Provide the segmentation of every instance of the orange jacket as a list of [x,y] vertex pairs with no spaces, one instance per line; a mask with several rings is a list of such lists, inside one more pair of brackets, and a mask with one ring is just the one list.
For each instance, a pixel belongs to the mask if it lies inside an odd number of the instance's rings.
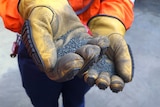
[[10,30],[16,32],[20,33],[21,31],[22,25],[23,27],[23,22],[24,22],[19,13],[18,12],[17,8],[18,0],[0,0],[0,16],[2,17],[4,24],[5,27]]
[[[131,0],[94,0],[86,11],[78,15],[83,24],[87,24],[88,20],[92,17],[96,15],[101,14],[117,18],[125,25],[126,29],[127,29],[131,26],[133,19],[133,2],[132,4]],[[10,30],[15,32],[19,32],[20,34],[22,26],[24,21],[23,20],[19,14],[17,8],[18,0],[0,0],[0,15],[2,18],[4,22],[5,27]],[[91,0],[68,0],[70,4],[76,12],[77,11],[81,10],[89,4]]]
[[[133,21],[134,16],[133,11],[133,6],[134,4],[130,1],[132,0],[94,0],[94,1],[88,10],[86,11],[82,14],[78,15],[81,20],[84,24],[86,24],[90,18],[96,15],[101,14],[106,15],[117,18],[125,25],[126,29],[128,29],[131,25]],[[69,1],[71,5],[75,11],[79,10],[85,7],[91,0],[69,0]]]

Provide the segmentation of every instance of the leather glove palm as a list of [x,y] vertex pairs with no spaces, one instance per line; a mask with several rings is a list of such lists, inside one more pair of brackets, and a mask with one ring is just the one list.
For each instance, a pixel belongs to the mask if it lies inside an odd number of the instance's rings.
[[[112,17],[102,16],[98,16],[92,19],[91,19],[88,25],[93,34],[98,35],[107,36],[110,42],[109,47],[107,50],[101,50],[103,51],[102,56],[108,56],[99,58],[102,59],[93,65],[94,66],[90,68],[95,68],[96,66],[96,70],[94,69],[89,70],[89,72],[84,75],[86,79],[85,80],[90,84],[96,83],[97,84],[99,88],[104,89],[108,87],[106,86],[110,86],[110,87],[113,92],[117,92],[122,91],[123,87],[124,87],[124,83],[129,82],[132,80],[133,74],[133,62],[131,56],[130,50],[123,36],[125,33],[125,29],[122,23],[118,20]],[[105,62],[104,65],[107,66],[107,58],[108,58],[113,62],[115,69],[115,71],[111,73],[107,73],[104,67],[99,67],[96,65],[101,64],[103,63],[101,62]],[[97,73],[98,69],[100,71],[102,71],[102,73]],[[101,77],[100,79],[98,78]]]

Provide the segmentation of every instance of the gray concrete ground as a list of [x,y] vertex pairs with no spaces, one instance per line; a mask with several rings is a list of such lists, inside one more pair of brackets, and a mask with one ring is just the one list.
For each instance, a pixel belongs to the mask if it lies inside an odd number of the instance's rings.
[[[132,49],[135,63],[135,73],[133,81],[127,84],[126,85],[123,91],[117,94],[113,93],[108,89],[104,91],[100,90],[96,87],[93,87],[86,95],[86,107],[160,107],[160,91],[159,93],[160,85],[160,77],[159,79],[160,73],[160,46],[159,48],[160,42],[160,10],[160,2],[157,0],[137,0],[135,7],[135,19],[133,24],[131,28],[127,33],[125,38],[130,45]],[[11,59],[9,55],[11,51],[11,45],[15,38],[15,34],[5,29],[4,28],[2,23],[0,20],[0,37],[1,35],[0,42],[0,107],[33,107],[30,101],[21,85],[22,85],[18,67],[17,62],[17,58]],[[61,97],[59,101],[61,103]]]

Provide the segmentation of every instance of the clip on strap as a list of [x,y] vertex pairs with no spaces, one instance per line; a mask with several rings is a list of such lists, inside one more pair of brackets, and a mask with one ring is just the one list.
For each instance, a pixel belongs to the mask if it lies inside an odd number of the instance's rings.
[[90,0],[90,1],[87,5],[87,7],[86,5],[83,9],[76,11],[76,13],[77,15],[82,14],[84,12],[90,7],[94,0]]
[[13,42],[12,49],[12,53],[10,54],[11,58],[15,58],[18,52],[18,49],[20,44],[21,38],[19,34],[17,34],[17,37],[15,42]]

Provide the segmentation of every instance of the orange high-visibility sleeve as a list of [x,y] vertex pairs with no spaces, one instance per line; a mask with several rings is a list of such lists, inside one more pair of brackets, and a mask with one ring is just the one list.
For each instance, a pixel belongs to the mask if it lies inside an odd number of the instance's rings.
[[[130,27],[133,21],[134,16],[133,11],[133,4],[134,6],[133,2],[130,1],[132,0],[94,0],[94,1],[90,7],[83,13],[79,15],[78,15],[80,19],[83,22],[81,23],[87,24],[88,20],[93,17],[100,14],[106,15],[114,17],[118,19],[123,23],[127,30]],[[70,4],[73,8],[75,11],[83,9],[90,1],[91,0],[68,0]]]
[[[83,24],[87,24],[88,20],[94,16],[98,15],[99,14],[103,14],[114,17],[118,18],[125,26],[127,29],[131,26],[133,19],[133,2],[132,4],[131,0],[94,0],[94,1],[90,7],[83,13],[79,15],[78,15]],[[20,34],[22,26],[24,21],[23,20],[19,14],[17,8],[18,0],[0,0],[0,16],[2,17],[5,27],[10,30],[15,32],[19,32]],[[91,0],[68,0],[71,5],[75,11],[83,9],[90,1]]]
[[[88,9],[84,12],[78,15],[78,16],[82,22],[83,24],[87,24],[88,20],[92,17],[98,14],[98,13],[100,9],[100,5],[101,1],[100,3],[101,0],[94,0],[94,1]],[[80,10],[84,8],[88,5],[91,0],[68,0],[71,6],[75,12]]]
[[1,16],[4,23],[4,26],[8,29],[14,32],[18,32],[19,33],[21,32],[21,28],[22,28],[24,22],[19,13],[18,12],[17,6],[18,2],[18,0],[0,0],[0,16]]
[[132,0],[102,0],[100,8],[99,14],[104,14],[115,17],[116,18],[118,18],[125,26],[127,30],[131,25],[133,21],[134,17],[133,8],[133,2],[130,1]]

